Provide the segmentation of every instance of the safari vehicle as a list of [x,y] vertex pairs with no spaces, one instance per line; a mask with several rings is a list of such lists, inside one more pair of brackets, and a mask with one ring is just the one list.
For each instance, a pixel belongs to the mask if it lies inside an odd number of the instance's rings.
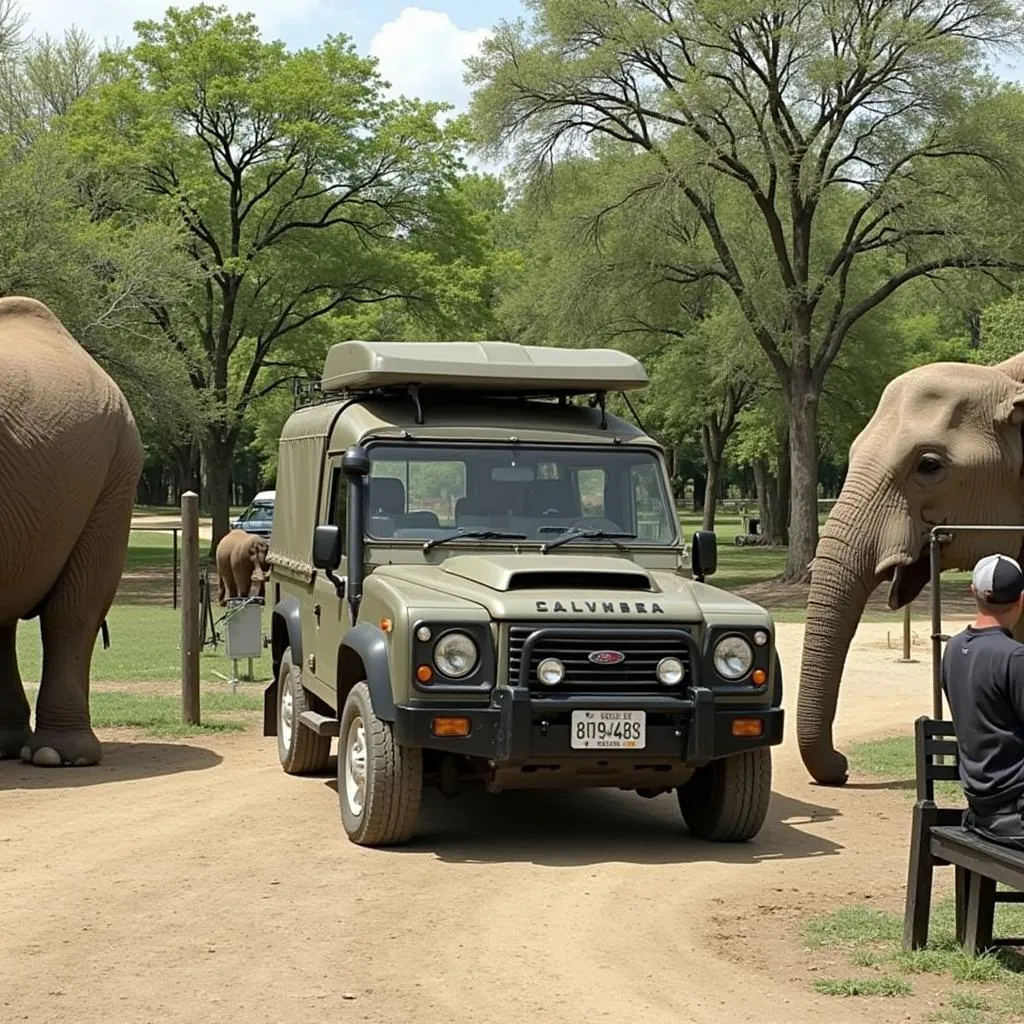
[[783,739],[782,682],[772,619],[762,608],[703,582],[716,568],[715,535],[697,532],[688,550],[682,543],[662,449],[642,429],[607,412],[606,396],[645,386],[643,365],[621,352],[527,347],[503,343],[348,343],[334,344],[326,358],[318,402],[294,410],[280,439],[268,599],[274,680],[265,692],[264,735],[276,735],[280,762],[289,774],[327,771],[334,737],[338,736],[338,789],[343,826],[353,843],[370,846],[402,843],[414,835],[423,787],[429,783],[450,796],[473,784],[489,790],[613,786],[649,797],[674,793],[690,833],[710,840],[747,841],[761,829],[770,797],[771,747]]

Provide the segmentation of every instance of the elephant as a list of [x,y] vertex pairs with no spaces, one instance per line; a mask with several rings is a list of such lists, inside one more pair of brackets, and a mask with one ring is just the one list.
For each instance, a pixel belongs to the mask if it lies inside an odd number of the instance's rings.
[[[143,466],[143,448],[135,419],[123,392],[45,304],[29,297],[0,297],[0,574],[0,756],[47,767],[96,765],[101,759],[102,747],[90,724],[89,693],[92,655],[98,633],[103,629],[125,565],[134,501]],[[16,635],[19,621],[39,617],[43,656],[33,729],[17,660]]]
[[225,534],[217,545],[215,557],[219,579],[219,605],[225,605],[228,599],[251,596],[253,582],[259,582],[258,596],[263,597],[265,592],[265,582],[269,569],[267,559],[269,548],[266,539],[241,529],[234,529]]
[[[893,379],[885,388],[868,423],[850,446],[848,475],[822,530],[812,563],[797,708],[797,738],[802,760],[813,779],[823,785],[843,785],[848,779],[848,759],[834,747],[832,731],[844,661],[868,598],[881,583],[889,581],[888,608],[898,610],[915,599],[929,581],[929,533],[937,525],[1016,525],[1024,523],[1024,354],[992,366],[939,361],[917,367]],[[1024,532],[960,532],[941,548],[941,568],[969,570],[981,556],[996,552],[1020,555]]]

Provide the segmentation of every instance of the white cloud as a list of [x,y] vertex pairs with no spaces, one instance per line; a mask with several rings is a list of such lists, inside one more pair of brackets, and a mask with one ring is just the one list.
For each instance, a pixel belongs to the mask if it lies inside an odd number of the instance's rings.
[[[188,7],[188,3],[173,3],[169,0],[26,0],[21,0],[20,9],[29,15],[28,30],[37,35],[49,34],[58,38],[73,24],[101,43],[105,39],[112,44],[116,38],[129,45],[134,41],[133,23],[138,20],[162,20],[168,6]],[[231,13],[252,12],[264,38],[275,38],[283,34],[282,29],[306,22],[314,13],[324,11],[324,0],[288,0],[287,4],[278,0],[221,0]]]
[[464,60],[476,53],[490,33],[488,28],[460,29],[447,13],[414,7],[405,7],[397,18],[383,25],[370,40],[370,54],[379,60],[379,73],[389,83],[394,94],[423,100],[451,103],[455,108],[455,113],[463,113],[468,105],[471,89],[462,81],[465,70]]

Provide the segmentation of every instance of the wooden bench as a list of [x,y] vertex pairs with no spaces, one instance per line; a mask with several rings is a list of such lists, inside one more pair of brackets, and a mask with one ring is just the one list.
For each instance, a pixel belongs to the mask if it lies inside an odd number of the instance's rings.
[[[903,937],[904,950],[923,948],[927,942],[932,893],[933,867],[953,865],[955,872],[956,940],[968,954],[975,955],[997,945],[1024,945],[1022,938],[993,938],[994,911],[996,902],[1024,902],[1024,853],[987,840],[961,826],[965,808],[939,808],[933,799],[936,780],[959,781],[958,755],[953,723],[922,716],[915,723],[916,777],[917,797],[913,811]],[[1000,883],[1017,891],[1009,892],[996,889]]]

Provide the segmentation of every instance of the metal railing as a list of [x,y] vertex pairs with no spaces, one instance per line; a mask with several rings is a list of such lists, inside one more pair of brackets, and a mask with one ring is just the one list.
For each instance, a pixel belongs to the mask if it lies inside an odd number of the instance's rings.
[[1015,533],[1024,534],[1024,525],[944,525],[933,527],[929,536],[929,560],[931,599],[932,686],[933,690],[933,717],[941,720],[943,711],[943,699],[941,677],[942,644],[950,638],[942,632],[940,579],[941,573],[941,545],[950,542],[957,533]]

